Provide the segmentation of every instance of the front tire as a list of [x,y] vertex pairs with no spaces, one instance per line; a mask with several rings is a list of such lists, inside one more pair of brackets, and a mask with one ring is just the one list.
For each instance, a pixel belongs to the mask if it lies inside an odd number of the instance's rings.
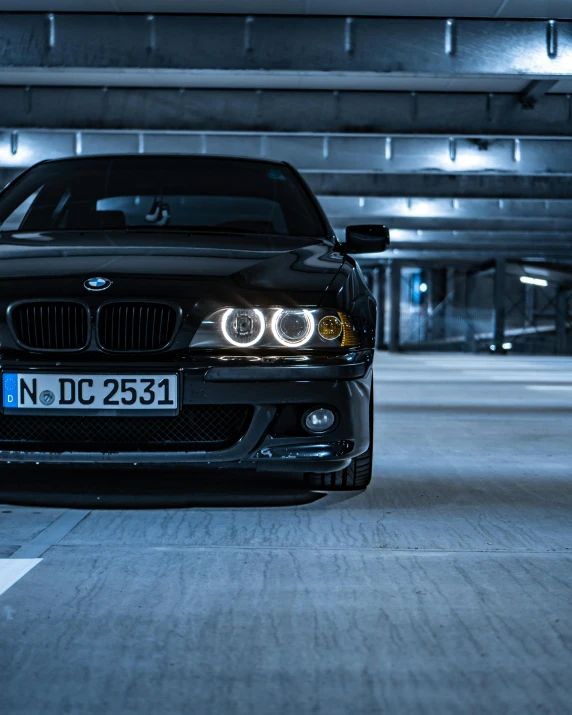
[[369,446],[366,452],[352,460],[347,468],[333,472],[319,473],[309,473],[305,475],[307,485],[313,489],[337,491],[364,490],[370,483],[372,478],[373,462],[374,422],[374,395],[372,386],[369,409]]

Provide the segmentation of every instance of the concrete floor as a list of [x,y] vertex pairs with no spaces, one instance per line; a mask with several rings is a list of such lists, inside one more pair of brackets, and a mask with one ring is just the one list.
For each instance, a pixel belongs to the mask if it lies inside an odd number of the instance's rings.
[[132,713],[255,714],[468,713],[572,713],[572,360],[504,357],[379,355],[376,365],[377,386],[375,480],[368,491],[345,501],[325,500],[302,506],[93,511],[0,505],[0,583],[15,560],[31,568],[0,596],[0,710],[7,715]]

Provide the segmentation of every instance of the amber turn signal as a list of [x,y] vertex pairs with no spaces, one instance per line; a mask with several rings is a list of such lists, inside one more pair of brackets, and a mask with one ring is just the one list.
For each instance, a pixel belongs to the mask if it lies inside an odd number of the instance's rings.
[[336,316],[325,316],[319,321],[318,330],[320,336],[326,340],[333,340],[337,338],[341,335],[343,328],[341,320]]

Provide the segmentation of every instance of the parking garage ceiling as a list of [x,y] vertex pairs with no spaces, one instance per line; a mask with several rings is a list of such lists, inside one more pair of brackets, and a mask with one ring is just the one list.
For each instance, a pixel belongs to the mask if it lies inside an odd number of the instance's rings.
[[572,234],[572,22],[572,5],[567,1],[488,0],[459,2],[385,1],[261,0],[241,2],[240,15],[231,0],[187,1],[95,0],[83,3],[81,13],[73,0],[0,0],[2,15],[0,35],[0,179],[8,179],[43,158],[106,152],[175,152],[232,154],[288,160],[300,169],[319,196],[337,231],[350,222],[385,222],[394,228],[393,256],[437,253],[444,256],[501,254],[526,258],[567,258]]
[[26,11],[128,13],[154,12],[173,13],[298,15],[345,15],[362,16],[473,17],[498,18],[572,18],[572,7],[568,0],[402,0],[398,3],[393,0],[243,0],[239,3],[234,0],[84,0],[80,3],[76,0],[0,0],[0,11]]

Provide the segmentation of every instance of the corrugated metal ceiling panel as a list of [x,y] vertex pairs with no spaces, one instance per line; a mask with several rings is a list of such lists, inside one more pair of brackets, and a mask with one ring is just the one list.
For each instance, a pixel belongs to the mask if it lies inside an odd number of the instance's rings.
[[312,15],[345,15],[453,17],[551,18],[572,19],[572,3],[568,0],[481,0],[430,0],[401,0],[398,4],[393,0],[242,0],[241,4],[233,0],[84,0],[80,3],[76,0],[0,0],[0,11],[29,12],[98,12],[177,13],[271,14]]

